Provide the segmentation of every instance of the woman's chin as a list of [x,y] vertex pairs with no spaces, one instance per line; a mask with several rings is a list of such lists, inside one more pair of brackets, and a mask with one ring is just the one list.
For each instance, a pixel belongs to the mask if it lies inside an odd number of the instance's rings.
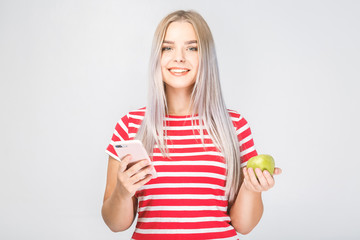
[[183,82],[181,83],[170,83],[170,84],[165,82],[166,89],[171,90],[169,89],[173,90],[177,90],[175,91],[180,90],[178,91],[192,89],[194,85],[193,81],[188,84],[184,84]]

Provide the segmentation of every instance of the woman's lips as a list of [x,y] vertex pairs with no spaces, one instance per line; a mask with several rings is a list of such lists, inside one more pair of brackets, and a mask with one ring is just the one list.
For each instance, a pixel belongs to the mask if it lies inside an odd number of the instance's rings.
[[175,76],[183,76],[187,74],[190,70],[191,69],[183,68],[170,68],[168,69],[171,74]]

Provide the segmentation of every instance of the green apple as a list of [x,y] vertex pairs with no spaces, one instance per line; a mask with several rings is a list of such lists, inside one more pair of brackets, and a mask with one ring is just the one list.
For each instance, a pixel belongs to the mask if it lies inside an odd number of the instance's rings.
[[275,166],[275,162],[272,156],[270,155],[264,154],[260,154],[249,159],[247,163],[247,168],[253,168],[254,171],[254,173],[256,168],[260,168],[261,170],[262,171],[267,170],[272,176],[274,171]]

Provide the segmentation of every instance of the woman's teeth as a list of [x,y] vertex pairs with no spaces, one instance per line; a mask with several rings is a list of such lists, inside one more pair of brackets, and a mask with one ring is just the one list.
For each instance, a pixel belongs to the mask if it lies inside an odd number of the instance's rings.
[[191,70],[185,69],[168,69],[172,72],[177,73],[181,73],[186,72]]

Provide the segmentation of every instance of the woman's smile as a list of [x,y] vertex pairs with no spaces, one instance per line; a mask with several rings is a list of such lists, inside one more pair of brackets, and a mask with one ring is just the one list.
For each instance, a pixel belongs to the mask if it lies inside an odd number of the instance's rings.
[[187,74],[190,70],[191,69],[183,68],[173,67],[168,69],[172,75],[177,76],[183,76]]

